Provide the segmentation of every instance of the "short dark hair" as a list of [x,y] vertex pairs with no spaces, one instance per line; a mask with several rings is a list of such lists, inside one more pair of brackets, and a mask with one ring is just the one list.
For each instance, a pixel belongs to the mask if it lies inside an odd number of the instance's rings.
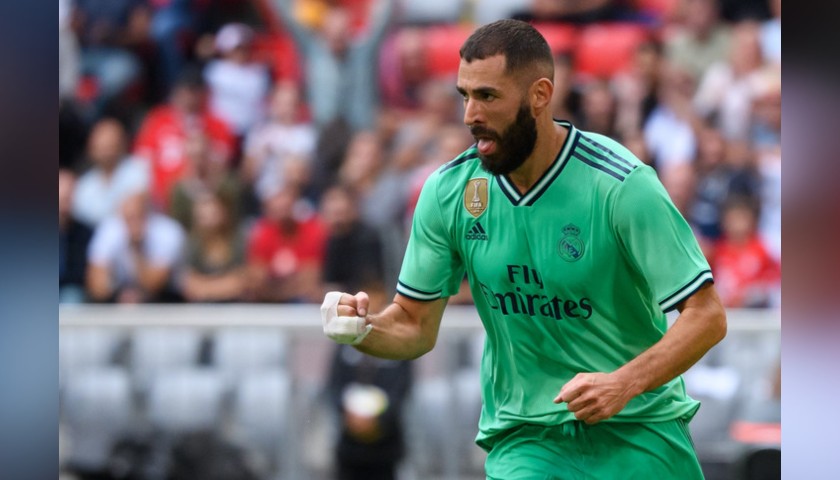
[[553,81],[553,56],[550,48],[543,35],[531,25],[523,21],[510,19],[502,19],[478,28],[465,42],[460,49],[460,57],[467,62],[471,62],[476,59],[480,60],[501,54],[506,58],[505,73],[514,74],[528,71],[541,77],[546,77]]

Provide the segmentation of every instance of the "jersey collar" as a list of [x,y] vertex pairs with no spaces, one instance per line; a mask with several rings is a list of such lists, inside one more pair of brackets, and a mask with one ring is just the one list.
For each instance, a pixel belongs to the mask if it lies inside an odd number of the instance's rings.
[[548,169],[546,170],[537,182],[524,194],[520,194],[519,192],[507,175],[499,175],[495,176],[497,182],[502,191],[509,200],[515,206],[531,206],[549,187],[552,183],[559,175],[565,166],[569,157],[574,150],[580,137],[579,131],[568,121],[555,120],[555,123],[568,129],[569,133],[559,153]]

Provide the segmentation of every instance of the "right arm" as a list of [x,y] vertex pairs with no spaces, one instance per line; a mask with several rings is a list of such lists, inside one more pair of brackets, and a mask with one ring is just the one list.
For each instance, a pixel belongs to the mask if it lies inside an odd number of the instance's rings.
[[359,292],[354,296],[346,293],[342,295],[338,305],[338,316],[358,316],[365,317],[366,323],[373,326],[372,330],[356,348],[364,353],[377,357],[400,360],[415,359],[432,350],[435,345],[443,312],[448,298],[441,298],[431,301],[420,301],[409,298],[398,293],[395,297],[393,303],[377,314],[371,314],[367,311],[369,298],[365,292]]

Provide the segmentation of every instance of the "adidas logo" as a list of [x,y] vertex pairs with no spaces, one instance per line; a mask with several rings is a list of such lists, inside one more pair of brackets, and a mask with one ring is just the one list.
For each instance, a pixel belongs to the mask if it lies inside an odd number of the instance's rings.
[[480,223],[481,222],[477,222],[469,231],[466,235],[466,240],[482,240],[484,241],[488,240],[488,236]]

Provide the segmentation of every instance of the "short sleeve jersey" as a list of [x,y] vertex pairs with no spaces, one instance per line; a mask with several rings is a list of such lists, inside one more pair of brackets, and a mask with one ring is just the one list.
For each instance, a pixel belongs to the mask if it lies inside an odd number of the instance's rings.
[[[612,372],[660,340],[667,329],[666,314],[712,278],[711,271],[686,221],[674,206],[652,168],[646,166],[621,145],[607,137],[579,130],[567,122],[558,122],[570,132],[556,160],[528,192],[519,192],[507,176],[495,176],[482,169],[475,145],[433,173],[426,182],[419,198],[397,288],[399,294],[425,302],[455,294],[466,272],[478,313],[487,333],[481,367],[483,405],[477,442],[486,449],[493,445],[493,436],[523,423],[554,425],[576,419],[565,405],[552,402],[562,386],[579,372]],[[700,405],[686,395],[681,376],[633,399],[610,422],[649,422],[691,417]]]

